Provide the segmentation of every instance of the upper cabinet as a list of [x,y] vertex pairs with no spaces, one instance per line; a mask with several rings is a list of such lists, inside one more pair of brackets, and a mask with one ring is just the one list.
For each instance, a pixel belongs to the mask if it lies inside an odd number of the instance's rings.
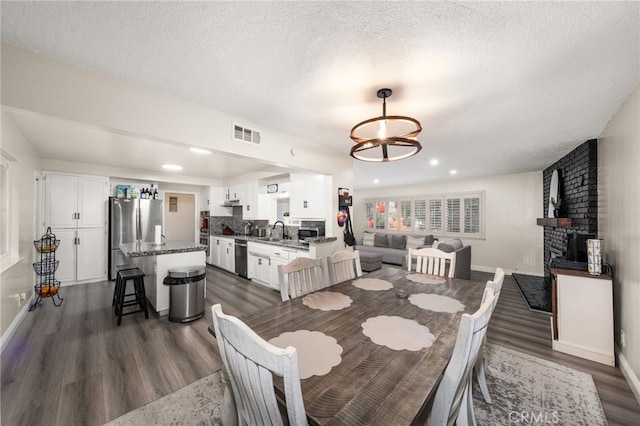
[[241,205],[244,200],[244,196],[245,184],[236,184],[238,185],[233,185],[226,188],[225,201],[239,201]]
[[108,195],[108,179],[104,177],[86,176],[77,176],[64,174],[46,173],[46,212],[45,217],[46,225],[53,228],[106,227],[106,202]]
[[313,174],[291,173],[290,215],[292,218],[311,219],[325,219],[331,207],[330,190],[330,180],[326,175]]
[[268,198],[267,194],[260,194],[258,181],[253,181],[245,184],[244,187],[244,200],[242,204],[243,214],[243,219],[248,220],[269,219],[269,213]]
[[201,192],[200,203],[200,211],[209,211],[210,216],[233,216],[233,211],[231,207],[226,207],[222,205],[226,201],[227,188],[217,187],[207,187]]

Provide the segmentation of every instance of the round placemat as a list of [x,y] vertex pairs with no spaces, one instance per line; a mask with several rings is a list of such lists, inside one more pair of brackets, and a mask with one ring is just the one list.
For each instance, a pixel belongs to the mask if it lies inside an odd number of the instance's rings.
[[354,286],[365,290],[376,291],[388,290],[393,288],[393,284],[389,281],[373,278],[362,278],[353,282]]
[[364,334],[377,344],[395,350],[402,350],[417,351],[421,349],[430,347],[433,344],[435,337],[426,326],[420,325],[416,321],[396,316],[379,316],[368,318],[361,326]]
[[354,302],[349,296],[336,292],[324,291],[322,292],[316,292],[305,295],[302,299],[302,303],[310,308],[325,311],[340,310],[350,306]]
[[416,294],[412,294],[409,298],[410,303],[423,309],[436,312],[455,313],[464,310],[465,305],[453,298],[435,294],[418,293]]
[[343,352],[343,348],[338,344],[336,339],[321,332],[305,330],[297,330],[297,331],[284,333],[268,341],[275,346],[282,348],[292,346],[296,348],[298,356],[298,362],[300,379],[305,379],[314,375],[321,376],[329,373],[331,369],[342,361],[340,354]]

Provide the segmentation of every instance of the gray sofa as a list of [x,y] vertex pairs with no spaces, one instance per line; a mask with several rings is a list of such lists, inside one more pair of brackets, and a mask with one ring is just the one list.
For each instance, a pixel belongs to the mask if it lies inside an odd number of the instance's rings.
[[455,276],[464,279],[470,279],[471,261],[471,246],[464,246],[461,240],[455,239],[443,240],[439,241],[431,235],[414,235],[383,233],[379,232],[375,233],[365,232],[362,238],[358,240],[355,249],[363,252],[378,253],[382,255],[382,262],[385,263],[406,266],[406,258],[409,247],[414,248],[421,248],[436,245],[438,249],[448,252],[456,251],[456,265]]

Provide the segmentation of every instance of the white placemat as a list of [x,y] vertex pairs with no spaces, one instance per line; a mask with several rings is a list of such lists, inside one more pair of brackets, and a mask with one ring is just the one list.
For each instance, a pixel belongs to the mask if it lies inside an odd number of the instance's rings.
[[354,281],[353,284],[354,286],[362,289],[374,291],[388,290],[393,288],[393,284],[389,281],[373,278],[362,278]]
[[433,275],[415,273],[417,274],[413,274],[407,275],[407,279],[414,282],[422,284],[441,284],[446,283],[446,279],[442,277]]
[[417,351],[423,348],[428,348],[433,344],[435,337],[426,326],[418,324],[415,320],[411,320],[397,316],[380,316],[367,319],[362,325],[363,333],[375,343],[379,345],[387,347],[394,350],[404,350]]
[[270,343],[281,348],[292,346],[297,349],[300,379],[305,379],[314,375],[319,376],[324,375],[329,373],[333,366],[340,365],[343,348],[338,344],[336,339],[318,331],[300,330],[293,332],[287,332],[269,340]]
[[446,296],[422,293],[415,294],[412,294],[409,298],[410,303],[423,309],[438,312],[455,313],[464,310],[465,305],[453,298]]
[[351,305],[353,301],[349,296],[336,292],[324,291],[326,292],[317,292],[305,295],[302,299],[302,303],[310,308],[324,311],[339,310],[343,309]]

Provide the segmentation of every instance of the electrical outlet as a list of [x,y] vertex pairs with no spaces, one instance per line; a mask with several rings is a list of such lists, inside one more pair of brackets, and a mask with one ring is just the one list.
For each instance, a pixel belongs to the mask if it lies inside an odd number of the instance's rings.
[[625,348],[626,346],[626,339],[624,330],[621,330],[620,335],[620,337],[622,348]]

